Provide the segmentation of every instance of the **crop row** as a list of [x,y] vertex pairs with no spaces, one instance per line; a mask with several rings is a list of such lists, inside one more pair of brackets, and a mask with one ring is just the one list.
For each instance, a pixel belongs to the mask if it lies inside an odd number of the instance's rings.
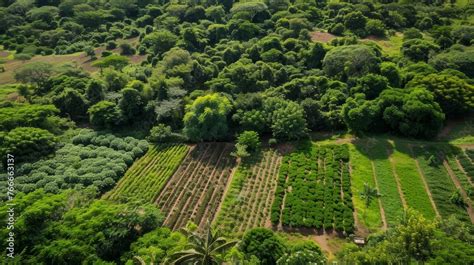
[[336,230],[341,232],[352,233],[354,224],[351,186],[348,163],[349,159],[348,147],[344,146],[315,146],[294,152],[284,158],[280,168],[278,184],[272,209],[271,221],[275,225],[281,222],[284,226],[297,227],[313,227],[319,229]]
[[225,234],[238,233],[254,227],[263,227],[269,219],[269,213],[274,191],[276,186],[276,178],[281,158],[276,151],[268,150],[250,157],[242,161],[233,178],[215,222],[215,225],[221,229]]
[[190,221],[194,222],[201,228],[205,226],[207,221],[212,221],[222,198],[226,186],[235,164],[235,160],[230,154],[232,147],[231,145],[222,143],[206,143],[204,144],[198,144],[183,162],[157,198],[158,207],[162,210],[166,217],[164,223],[173,229],[177,229],[186,225]]
[[154,201],[166,182],[176,170],[187,153],[189,147],[185,145],[165,144],[151,147],[146,154],[132,165],[124,176],[112,190],[104,195],[105,198],[113,200],[142,200],[148,202]]
[[466,153],[461,151],[461,152],[458,153],[457,157],[464,170],[469,178],[470,178],[471,182],[474,182],[474,164],[471,160],[466,154]]
[[395,148],[392,156],[395,168],[400,181],[402,192],[408,206],[415,209],[428,218],[435,218],[435,212],[423,183],[422,177],[418,172],[415,160],[410,155],[411,151],[407,145],[402,143],[397,143],[396,150]]
[[365,142],[355,145],[351,145],[350,149],[352,173],[352,190],[355,196],[353,196],[354,205],[357,210],[358,220],[366,226],[369,230],[374,231],[381,227],[382,221],[379,205],[376,200],[369,204],[367,208],[364,201],[360,195],[364,188],[364,184],[366,183],[371,187],[376,187],[374,179],[373,161],[368,157],[359,149],[363,148],[365,150],[367,147],[367,143]]
[[456,161],[456,159],[454,155],[448,154],[446,158],[447,162],[454,173],[459,180],[462,187],[472,202],[473,200],[474,202],[474,187],[466,173],[462,170],[461,169],[459,165]]
[[414,147],[413,150],[425,177],[433,199],[441,216],[445,218],[454,214],[461,220],[468,221],[470,220],[465,209],[462,207],[450,202],[449,198],[456,190],[456,188],[446,169],[441,162],[434,162],[437,161],[442,161],[441,155],[436,148],[430,147]]

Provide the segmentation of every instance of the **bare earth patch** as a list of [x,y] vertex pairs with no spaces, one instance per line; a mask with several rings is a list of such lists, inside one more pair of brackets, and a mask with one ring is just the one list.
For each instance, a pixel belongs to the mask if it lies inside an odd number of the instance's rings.
[[334,35],[326,32],[316,31],[311,33],[311,37],[312,41],[317,42],[321,42],[325,43],[329,42],[334,39],[338,37]]
[[[5,72],[0,73],[0,85],[7,84],[15,83],[14,74],[15,70],[24,65],[33,62],[44,62],[49,63],[55,66],[59,66],[63,64],[70,63],[91,73],[100,69],[92,66],[93,61],[83,52],[78,53],[65,55],[52,55],[40,56],[42,55],[35,56],[30,60],[26,61],[14,60],[10,60],[3,64]],[[141,62],[146,59],[146,55],[134,55],[129,57],[131,63],[136,64]],[[118,44],[126,42],[133,44],[137,42],[138,38],[134,38],[132,39],[118,41],[117,40]],[[102,53],[105,49],[104,47],[100,47],[95,50],[96,55],[99,59]],[[121,49],[117,48],[111,51],[114,52],[119,53]],[[7,53],[9,52],[2,51],[1,53]]]

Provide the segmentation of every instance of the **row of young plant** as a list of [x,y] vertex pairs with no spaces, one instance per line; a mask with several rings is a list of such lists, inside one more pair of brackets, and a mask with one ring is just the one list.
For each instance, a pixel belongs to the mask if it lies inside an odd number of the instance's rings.
[[320,229],[334,230],[348,234],[353,233],[354,225],[352,197],[349,169],[348,171],[349,154],[347,146],[331,146],[315,146],[294,152],[283,159],[279,174],[278,184],[272,209],[271,221],[275,225],[280,224],[292,227],[304,227]]
[[163,144],[151,147],[147,154],[134,163],[131,168],[127,171],[125,175],[111,191],[103,197],[114,200],[127,200],[136,199],[148,202],[154,201],[166,182],[176,170],[187,153],[189,147],[182,144]]
[[271,201],[276,184],[276,176],[279,166],[279,156],[275,151],[269,150],[253,155],[243,160],[240,164],[232,179],[232,180],[214,224],[226,234],[243,232],[249,228],[265,226],[271,206]]
[[199,144],[185,160],[160,194],[157,200],[158,206],[165,214],[166,218],[164,224],[175,229],[185,226],[188,221],[193,221],[201,227],[205,225],[207,219],[212,220],[213,217],[222,197],[225,186],[233,168],[234,158],[230,156],[231,147],[226,144]]
[[457,157],[464,170],[472,182],[474,182],[474,163],[466,153],[461,151],[461,152],[458,153]]
[[470,221],[469,217],[465,209],[465,204],[459,192],[456,188],[452,180],[442,162],[443,160],[442,153],[436,147],[430,146],[425,147],[413,147],[413,151],[416,158],[424,175],[436,207],[443,218],[447,218],[451,215],[456,215],[457,218],[464,221]]
[[[148,142],[130,137],[121,138],[110,134],[102,134],[85,129],[78,132],[76,136],[72,138],[71,143],[67,143],[52,156],[32,163],[25,163],[17,166],[17,176],[15,180],[16,190],[27,193],[42,187],[47,192],[58,193],[62,190],[72,188],[78,189],[90,186],[96,187],[100,193],[104,192],[112,188],[136,159],[146,153],[148,146]],[[0,187],[3,192],[8,185],[4,185],[7,178],[6,174],[1,176]],[[0,194],[6,194],[5,191]]]

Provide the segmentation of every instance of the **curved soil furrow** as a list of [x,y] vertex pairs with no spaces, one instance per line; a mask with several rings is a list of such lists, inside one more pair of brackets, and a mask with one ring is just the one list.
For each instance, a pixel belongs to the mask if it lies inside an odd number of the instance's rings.
[[456,188],[460,190],[461,194],[465,201],[467,205],[467,209],[466,209],[470,218],[472,224],[473,223],[474,225],[474,212],[471,201],[467,195],[460,182],[449,165],[445,159],[443,162],[443,164],[452,180],[456,187]]

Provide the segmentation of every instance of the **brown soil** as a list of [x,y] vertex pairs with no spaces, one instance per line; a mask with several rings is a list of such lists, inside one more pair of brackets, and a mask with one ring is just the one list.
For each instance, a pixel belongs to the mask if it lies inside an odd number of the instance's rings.
[[310,33],[312,41],[317,42],[321,42],[325,43],[329,42],[334,39],[338,37],[334,35],[326,32],[317,31]]
[[10,53],[6,51],[0,51],[0,58],[4,58],[8,57]]
[[461,184],[459,180],[454,173],[449,165],[445,159],[443,162],[443,164],[451,178],[454,183],[456,187],[456,188],[460,190],[461,194],[466,202],[468,207],[467,206],[467,211],[472,223],[474,224],[474,211],[472,206],[471,201],[467,195]]
[[[14,71],[20,67],[26,64],[33,62],[44,62],[49,63],[55,66],[59,66],[68,63],[70,63],[79,68],[81,68],[90,73],[95,72],[99,70],[98,68],[92,66],[93,61],[83,52],[79,53],[64,55],[49,55],[43,56],[39,55],[35,56],[30,60],[26,61],[14,60],[10,60],[3,64],[5,72],[0,73],[0,85],[5,84],[15,83],[14,75]],[[134,56],[129,56],[130,62],[134,64],[138,64],[146,59],[146,55],[132,55]],[[118,44],[127,42],[128,43],[134,44],[138,42],[138,38],[129,39],[118,41]],[[96,54],[98,58],[100,58],[101,52],[106,49],[104,47],[100,47],[95,49]],[[119,47],[111,51],[114,52],[120,52]]]

